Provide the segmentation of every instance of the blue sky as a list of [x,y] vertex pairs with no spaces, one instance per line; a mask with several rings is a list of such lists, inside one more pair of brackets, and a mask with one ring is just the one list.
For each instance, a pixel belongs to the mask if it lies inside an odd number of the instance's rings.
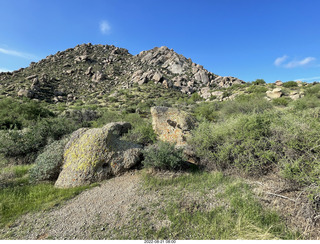
[[269,82],[273,82],[279,79],[283,81],[293,80],[320,81],[320,20],[319,16],[320,0],[198,0],[194,1],[184,0],[65,0],[0,0],[0,71],[13,70],[28,66],[32,61],[38,61],[49,55],[83,43],[102,44],[110,44],[128,49],[130,53],[135,55],[141,51],[150,49],[156,46],[166,46],[202,65],[211,72],[223,76],[234,76],[246,81],[252,81],[258,78],[262,78]]

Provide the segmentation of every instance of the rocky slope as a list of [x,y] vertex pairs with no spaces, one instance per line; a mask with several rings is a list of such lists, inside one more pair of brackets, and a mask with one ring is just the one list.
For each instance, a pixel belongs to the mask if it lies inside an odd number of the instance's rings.
[[114,87],[129,88],[135,83],[142,84],[149,82],[161,83],[164,87],[176,89],[183,93],[190,94],[197,92],[203,96],[209,96],[204,94],[216,87],[228,87],[234,84],[240,84],[245,82],[233,77],[222,77],[209,72],[200,65],[193,63],[192,61],[166,47],[157,47],[134,56],[129,53],[126,49],[116,47],[112,45],[94,45],[90,44],[83,44],[49,56],[42,60],[36,63],[32,62],[29,67],[20,69],[13,72],[6,72],[0,73],[0,95],[9,96],[20,96],[53,102],[63,102],[75,100],[79,98],[84,99],[89,94],[103,95],[109,93]]

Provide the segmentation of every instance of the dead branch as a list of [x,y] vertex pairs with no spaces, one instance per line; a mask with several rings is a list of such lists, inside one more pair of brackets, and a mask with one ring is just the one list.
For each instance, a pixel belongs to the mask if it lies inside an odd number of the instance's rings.
[[266,192],[266,194],[278,197],[289,200],[295,202],[297,202],[295,200],[285,196],[273,193],[269,192]]

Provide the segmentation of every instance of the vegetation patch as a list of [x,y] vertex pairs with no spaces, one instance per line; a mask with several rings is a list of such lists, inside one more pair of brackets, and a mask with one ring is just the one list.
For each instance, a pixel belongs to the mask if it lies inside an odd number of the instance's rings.
[[[6,175],[6,176],[1,178],[0,185],[0,227],[4,227],[4,225],[9,225],[20,216],[30,212],[49,209],[78,194],[82,191],[89,188],[89,186],[66,189],[60,189],[54,188],[53,184],[48,183],[34,184],[30,183],[29,180],[28,172],[34,165],[28,165],[26,166],[13,166],[2,170],[0,177]],[[7,176],[11,175],[11,177]]]
[[171,144],[167,142],[158,141],[157,144],[151,146],[143,151],[144,159],[143,163],[144,167],[153,167],[157,169],[163,169],[167,170],[174,169],[181,169],[185,159],[182,149],[176,149],[174,144]]
[[166,240],[170,239],[197,240],[201,240],[244,239],[299,239],[299,234],[294,232],[289,231],[277,213],[263,208],[255,198],[250,187],[241,181],[225,176],[220,172],[205,173],[200,171],[172,178],[161,178],[144,173],[144,187],[143,194],[152,194],[153,200],[140,206],[132,207],[131,216],[131,220],[122,225],[111,230],[107,230],[107,235],[100,238],[106,238],[112,231],[113,239],[157,239]]

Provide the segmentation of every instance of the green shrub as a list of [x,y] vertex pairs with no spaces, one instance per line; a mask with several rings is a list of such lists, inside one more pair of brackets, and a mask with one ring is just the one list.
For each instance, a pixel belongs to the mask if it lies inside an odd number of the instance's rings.
[[265,99],[264,99],[260,96],[255,95],[251,94],[253,95],[241,95],[236,97],[235,100],[229,101],[224,102],[222,107],[221,109],[221,113],[224,117],[228,117],[231,115],[240,114],[259,113],[263,113],[264,111],[272,109],[272,104]]
[[319,184],[319,181],[318,176],[320,172],[320,166],[319,162],[310,161],[306,161],[301,158],[298,159],[293,161],[287,160],[284,159],[281,163],[281,176],[291,181],[298,182],[296,183],[302,184],[306,184],[315,183]]
[[320,99],[313,95],[307,95],[309,96],[305,96],[297,100],[292,103],[295,110],[304,110],[309,108],[313,108],[320,107]]
[[270,118],[271,114],[255,114],[251,115],[245,115],[214,124],[206,121],[199,124],[199,125],[193,132],[193,136],[190,138],[189,143],[194,149],[196,153],[201,159],[202,165],[211,170],[216,168],[223,169],[231,167],[235,167],[244,170],[248,173],[264,173],[270,164],[275,161],[276,154],[269,150],[271,146],[270,142],[268,138],[270,135]]
[[18,101],[11,98],[0,99],[0,129],[12,129],[14,128],[21,129],[28,126],[33,124],[39,119],[48,117],[53,116],[52,112],[44,107],[42,103],[36,102],[32,100],[28,100]]
[[256,81],[253,81],[252,84],[255,85],[263,85],[267,83],[263,80],[265,79],[256,79]]
[[0,135],[0,153],[4,154],[4,156],[9,157],[25,157],[29,154],[36,153],[40,147],[44,146],[46,142],[46,131],[42,128],[35,125],[32,129],[24,130],[25,131],[17,130],[8,130],[7,132]]
[[211,95],[209,99],[211,101],[215,100],[216,98],[217,100],[217,96],[215,95]]
[[157,144],[151,146],[143,151],[144,159],[143,163],[144,167],[153,167],[159,169],[165,169],[169,170],[174,169],[179,169],[183,166],[182,165],[185,160],[184,156],[183,151],[182,149],[176,149],[174,144],[169,144],[171,143],[159,141]]
[[224,91],[223,92],[222,97],[224,98],[228,97],[232,95],[232,92],[228,90]]
[[318,186],[320,182],[319,177],[320,167],[319,168],[320,153],[320,148],[319,144],[320,132],[320,123],[318,117],[313,117],[309,110],[304,111],[295,111],[292,114],[286,113],[273,123],[272,128],[273,150],[277,152],[279,159],[279,167],[284,177],[302,184],[308,184],[317,182]]
[[156,141],[156,136],[153,130],[152,126],[151,121],[148,120],[141,117],[140,116],[139,114],[135,113],[123,114],[116,112],[109,111],[105,111],[101,114],[103,115],[95,121],[93,121],[92,126],[95,127],[101,127],[108,123],[113,122],[125,121],[131,123],[132,127],[132,128],[128,133],[124,135],[124,139],[139,143],[146,145],[152,143]]
[[152,127],[152,125],[153,124],[144,122],[138,125],[134,125],[133,129],[131,129],[128,133],[124,135],[124,139],[145,145],[147,145],[155,142],[157,137]]
[[247,88],[247,92],[252,93],[264,93],[269,89],[264,86],[257,85],[253,85]]
[[72,132],[78,128],[77,124],[70,120],[65,118],[54,118],[50,119],[44,119],[39,122],[33,126],[24,130],[9,130],[4,133],[0,133],[0,153],[4,154],[4,156],[11,158],[24,158],[24,163],[32,163],[35,158],[37,154],[44,146],[48,144],[54,140],[58,140],[63,137],[63,136]]
[[35,162],[35,166],[30,170],[29,176],[31,182],[38,181],[55,181],[58,177],[62,164],[63,160],[64,148],[70,137],[65,138],[54,142],[46,146],[41,154],[36,158]]
[[290,98],[280,97],[281,98],[276,98],[272,100],[272,104],[276,106],[281,106],[286,107],[289,103],[291,100]]
[[104,125],[109,123],[112,122],[122,121],[122,117],[121,113],[108,110],[104,110],[106,111],[101,111],[101,116],[96,120],[92,122],[91,126],[95,128],[104,126]]
[[286,88],[298,87],[298,83],[294,81],[286,81],[288,82],[284,82],[282,86]]
[[305,91],[305,95],[308,96],[314,96],[318,98],[320,98],[320,84],[315,84],[317,85],[312,85],[312,86],[307,88]]
[[203,98],[199,95],[200,94],[196,92],[192,94],[190,98],[190,101],[194,102],[203,100]]
[[222,103],[218,102],[211,102],[209,103],[201,103],[193,109],[193,113],[195,117],[199,120],[201,120],[201,118],[204,118],[210,121],[217,121],[219,116],[219,112],[218,111],[220,110]]

